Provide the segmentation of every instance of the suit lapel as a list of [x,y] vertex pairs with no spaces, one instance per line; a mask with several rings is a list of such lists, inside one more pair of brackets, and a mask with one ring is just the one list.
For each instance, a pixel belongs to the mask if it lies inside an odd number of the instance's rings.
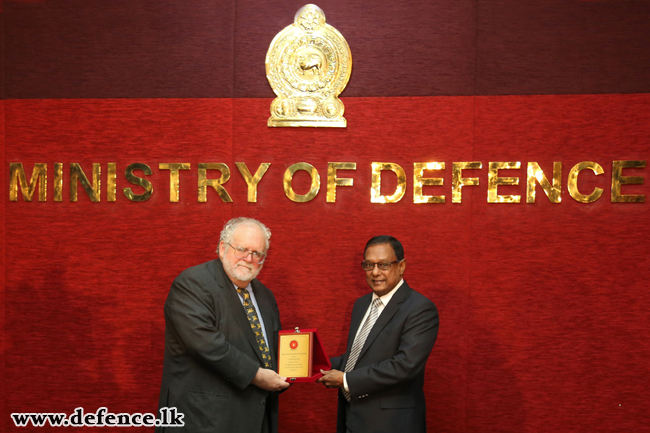
[[[258,358],[263,366],[263,360],[256,341],[255,336],[251,328],[250,323],[242,305],[241,299],[238,294],[233,284],[228,277],[223,268],[223,266],[220,260],[216,259],[214,262],[215,266],[215,279],[220,287],[229,309],[233,315],[240,328],[243,332]],[[216,277],[219,273],[221,278]]]
[[391,299],[389,303],[384,309],[378,318],[369,334],[359,355],[359,359],[361,359],[370,346],[382,330],[390,321],[395,314],[399,309],[410,291],[410,287],[404,282]]

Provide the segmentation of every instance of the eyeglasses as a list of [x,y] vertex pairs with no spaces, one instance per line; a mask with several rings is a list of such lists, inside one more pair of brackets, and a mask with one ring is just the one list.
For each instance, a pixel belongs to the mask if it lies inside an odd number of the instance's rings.
[[388,262],[381,262],[377,263],[369,262],[365,261],[361,263],[361,266],[364,271],[369,271],[373,270],[376,265],[380,270],[385,271],[391,269],[392,265],[399,262],[397,259],[396,261]]
[[228,243],[227,243],[230,247],[234,249],[234,253],[237,258],[242,259],[246,259],[250,255],[252,256],[252,260],[257,264],[261,264],[265,261],[266,254],[255,251],[251,251],[245,248],[241,247],[235,247]]

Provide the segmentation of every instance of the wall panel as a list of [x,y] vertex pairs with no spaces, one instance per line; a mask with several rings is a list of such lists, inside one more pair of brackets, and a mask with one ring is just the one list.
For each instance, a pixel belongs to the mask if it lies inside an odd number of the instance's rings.
[[[262,219],[273,231],[270,254],[260,277],[276,294],[284,327],[317,327],[330,355],[344,351],[353,301],[369,291],[360,267],[363,245],[371,236],[388,232],[405,243],[408,284],[434,300],[441,314],[440,335],[427,365],[425,389],[430,432],[642,431],[649,426],[646,415],[650,323],[646,313],[650,250],[647,203],[611,203],[612,160],[648,160],[650,137],[647,28],[639,24],[649,11],[647,2],[452,2],[353,5],[335,0],[320,4],[329,20],[349,40],[355,68],[343,98],[347,129],[267,128],[272,92],[264,76],[264,55],[273,36],[290,22],[301,3],[219,2],[75,2],[5,1],[7,100],[2,102],[2,224],[3,334],[6,390],[3,423],[12,432],[11,412],[71,412],[80,405],[90,412],[105,405],[113,412],[154,412],[157,406],[164,346],[163,305],[172,280],[185,268],[214,258],[220,229],[233,216],[244,215]],[[280,430],[321,433],[335,429],[336,392],[315,384],[299,384],[281,395]],[[406,171],[406,194],[397,204],[375,204],[370,199],[372,161],[397,163]],[[35,163],[48,163],[47,201],[9,200],[9,163],[22,162],[29,178]],[[310,202],[294,203],[283,193],[283,171],[301,161],[318,169],[322,186]],[[551,203],[538,184],[535,204],[525,204],[527,162],[538,162],[548,178],[557,161],[562,162],[561,203]],[[224,186],[233,202],[225,202],[209,187],[205,204],[198,202],[198,163],[224,163],[231,173]],[[444,178],[443,186],[424,186],[424,194],[447,197],[443,204],[414,204],[413,162],[445,162],[445,169],[425,176]],[[498,175],[519,177],[518,186],[498,186],[498,194],[521,195],[522,203],[487,203],[489,162],[521,161],[521,169],[500,171]],[[79,163],[88,176],[94,163],[101,163],[101,201],[94,204],[80,186],[78,202],[69,201],[70,163]],[[596,161],[605,171],[598,177],[585,170],[578,179],[580,191],[605,190],[595,203],[577,203],[567,191],[568,170],[581,161]],[[125,180],[125,168],[135,162],[150,166],[153,195],[145,202],[130,202],[121,190],[144,191]],[[463,171],[464,177],[478,177],[479,185],[463,187],[462,203],[452,203],[452,164],[461,161],[480,161],[482,169]],[[352,187],[338,187],[335,204],[325,201],[328,162],[355,162],[356,170],[340,170],[338,176],[355,179]],[[272,164],[257,188],[257,202],[247,202],[247,186],[234,163],[244,161],[252,172],[262,163]],[[170,202],[170,174],[159,163],[190,163],[190,170],[180,170],[179,202]],[[117,164],[116,201],[107,201],[107,163]],[[54,163],[63,163],[62,201],[54,202]],[[306,172],[298,172],[292,184],[303,195],[311,184]],[[649,195],[648,183],[623,186],[623,194]],[[384,172],[381,191],[388,195],[396,188],[396,176]],[[623,175],[646,177],[646,168],[625,169]]]

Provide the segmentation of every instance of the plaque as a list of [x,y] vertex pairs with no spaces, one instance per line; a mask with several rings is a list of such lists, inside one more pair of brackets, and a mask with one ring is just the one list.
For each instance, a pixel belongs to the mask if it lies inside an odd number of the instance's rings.
[[322,376],[320,369],[327,370],[331,369],[331,364],[319,338],[317,329],[303,329],[295,328],[295,330],[284,330],[279,332],[278,357],[278,374],[287,378],[287,382],[314,382]]
[[350,49],[344,37],[333,27],[327,24],[324,13],[317,5],[307,4],[296,13],[293,24],[288,26],[275,36],[268,50],[265,63],[267,78],[277,97],[271,104],[271,115],[267,124],[271,127],[347,127],[347,120],[343,117],[344,106],[338,96],[346,86],[351,75],[352,59]]

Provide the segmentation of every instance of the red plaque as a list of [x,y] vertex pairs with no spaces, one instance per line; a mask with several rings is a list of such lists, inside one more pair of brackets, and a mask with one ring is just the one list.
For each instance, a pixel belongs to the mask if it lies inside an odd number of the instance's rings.
[[297,328],[294,330],[287,330],[279,331],[278,358],[279,374],[286,377],[288,382],[292,383],[297,382],[314,382],[323,376],[319,370],[331,370],[331,364],[318,335],[317,329],[301,329]]

